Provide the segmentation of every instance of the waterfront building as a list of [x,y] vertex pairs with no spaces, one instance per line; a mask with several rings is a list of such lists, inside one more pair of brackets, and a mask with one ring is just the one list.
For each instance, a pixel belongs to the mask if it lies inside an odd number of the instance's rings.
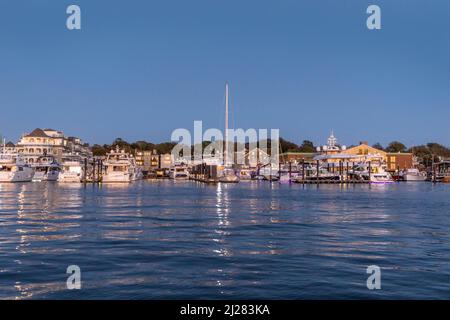
[[92,152],[90,147],[88,143],[84,143],[81,138],[71,136],[71,137],[66,138],[64,141],[64,152],[66,152],[88,158],[92,157]]
[[52,130],[50,133],[54,133],[55,137],[48,134],[43,130],[39,128],[37,128],[30,133],[23,135],[20,140],[17,144],[17,149],[18,153],[22,155],[26,162],[32,164],[36,162],[38,158],[44,155],[51,155],[57,158],[61,158],[63,149],[64,148],[63,139],[60,135]]
[[16,153],[16,146],[11,142],[7,142],[9,143],[4,143],[0,145],[0,153]]
[[404,170],[416,167],[418,163],[415,163],[414,158],[412,153],[388,153],[386,154],[387,162],[387,170],[389,171]]
[[280,154],[280,163],[285,164],[290,163],[295,164],[299,164],[303,162],[309,163],[314,161],[314,157],[319,154],[315,153],[297,152],[288,152]]
[[168,154],[163,154],[159,155],[159,168],[164,169],[170,169],[172,166],[174,162],[170,153],[166,153]]
[[42,156],[53,156],[60,163],[64,154],[74,152],[84,156],[89,156],[91,153],[88,145],[82,143],[81,139],[74,137],[65,138],[63,132],[52,129],[44,129],[36,128],[30,133],[22,136],[16,147],[18,153],[22,155],[26,162],[31,164],[36,163],[37,159]]
[[317,153],[312,160],[318,161],[317,160],[328,163],[351,162],[355,157],[355,156],[345,153],[347,149],[345,145],[343,146],[338,145],[337,140],[332,131],[327,141],[327,144],[321,147],[317,147]]
[[151,151],[147,150],[143,151],[137,151],[135,156],[136,160],[136,164],[144,171],[150,171],[159,167],[159,155],[158,155],[156,150]]
[[365,158],[369,159],[372,157],[380,158],[383,162],[387,162],[387,152],[375,148],[368,145],[368,142],[364,141],[363,141],[357,146],[353,147],[347,149],[342,152],[345,154],[350,155],[357,156],[361,158]]

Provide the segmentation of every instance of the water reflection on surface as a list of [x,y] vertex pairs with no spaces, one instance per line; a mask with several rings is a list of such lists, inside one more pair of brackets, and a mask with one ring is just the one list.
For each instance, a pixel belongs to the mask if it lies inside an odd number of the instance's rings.
[[[105,184],[100,186],[50,183],[0,184],[0,298],[18,299],[29,298],[127,298],[140,299],[163,298],[378,298],[445,298],[450,290],[446,280],[449,275],[450,249],[449,186],[423,183],[382,186],[288,185],[254,181],[237,184],[206,185],[193,182],[143,181],[130,184]],[[377,292],[367,291],[365,267],[372,264],[378,264],[383,270],[383,290]],[[72,264],[78,264],[82,271],[83,290],[74,292],[65,289],[66,267]]]

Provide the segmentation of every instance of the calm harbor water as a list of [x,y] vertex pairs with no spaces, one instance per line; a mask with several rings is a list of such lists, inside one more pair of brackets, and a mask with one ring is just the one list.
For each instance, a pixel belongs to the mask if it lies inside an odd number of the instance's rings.
[[[384,298],[425,299],[450,297],[450,185],[423,183],[402,183],[385,186],[288,185],[270,184],[266,182],[245,182],[235,185],[205,185],[194,182],[143,181],[128,185],[65,185],[50,183],[0,184],[0,298],[5,299],[221,299],[299,299],[316,298],[327,299]],[[377,264],[382,270],[382,290],[371,291],[366,288],[366,267]],[[77,264],[81,269],[82,290],[66,289],[66,267]]]

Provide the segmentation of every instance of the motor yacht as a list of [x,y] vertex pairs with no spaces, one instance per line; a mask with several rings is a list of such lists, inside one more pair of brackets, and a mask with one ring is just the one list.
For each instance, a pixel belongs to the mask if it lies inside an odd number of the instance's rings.
[[106,159],[103,163],[105,170],[102,176],[102,182],[107,183],[111,183],[130,182],[142,179],[143,175],[141,169],[137,165],[134,157],[128,153],[127,154],[124,150],[120,150],[117,146],[116,150],[111,150],[111,152],[107,154]]
[[0,182],[31,182],[35,171],[27,164],[23,160],[18,154],[9,153],[5,153],[1,152],[0,155]]
[[45,156],[40,156],[32,166],[35,170],[35,172],[32,181],[57,181],[58,179],[61,168],[60,165],[53,156],[49,155],[43,155]]

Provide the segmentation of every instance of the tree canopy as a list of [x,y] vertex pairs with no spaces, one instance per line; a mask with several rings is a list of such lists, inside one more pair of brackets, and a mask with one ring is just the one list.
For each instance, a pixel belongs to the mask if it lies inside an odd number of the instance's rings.
[[396,153],[400,152],[401,153],[406,152],[407,149],[405,145],[402,143],[398,141],[394,141],[390,143],[389,143],[385,150],[387,152]]

